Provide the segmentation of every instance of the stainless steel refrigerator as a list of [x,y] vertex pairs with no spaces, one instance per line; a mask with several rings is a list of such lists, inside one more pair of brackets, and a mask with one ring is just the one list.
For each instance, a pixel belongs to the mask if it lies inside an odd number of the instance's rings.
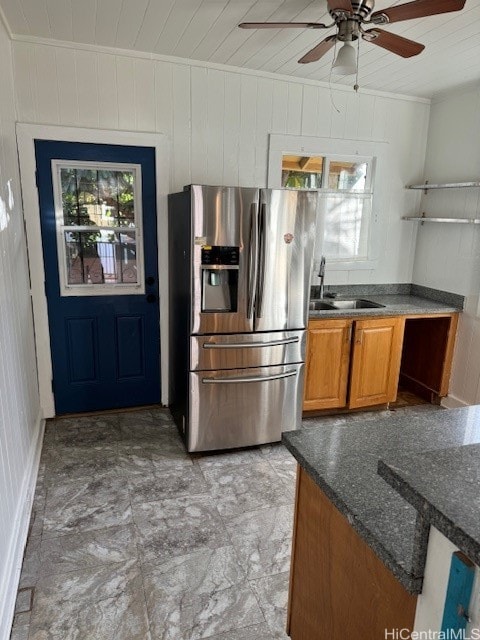
[[233,448],[278,441],[283,431],[297,429],[301,420],[306,328],[315,232],[317,192],[284,189],[278,190],[190,185],[183,192],[169,195],[169,222],[170,408],[190,452]]

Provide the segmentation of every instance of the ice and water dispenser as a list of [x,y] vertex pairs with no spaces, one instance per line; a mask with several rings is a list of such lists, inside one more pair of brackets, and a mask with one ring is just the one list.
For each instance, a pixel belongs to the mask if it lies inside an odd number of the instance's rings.
[[237,312],[239,263],[239,247],[233,246],[203,246],[201,253],[202,285],[202,312]]

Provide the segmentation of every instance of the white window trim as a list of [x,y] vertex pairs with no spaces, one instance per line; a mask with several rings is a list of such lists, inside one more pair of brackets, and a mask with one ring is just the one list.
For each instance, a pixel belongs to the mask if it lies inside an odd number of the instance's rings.
[[[112,295],[141,295],[145,293],[143,242],[143,224],[141,170],[141,165],[124,163],[53,160],[51,160],[56,228],[58,263],[60,286],[60,295],[63,297],[76,296],[74,297]],[[114,284],[68,284],[67,263],[66,257],[64,235],[64,230],[78,231],[76,227],[65,227],[62,200],[60,172],[62,168],[86,168],[95,170],[130,171],[135,174],[134,203],[134,215],[136,239],[137,284],[126,284],[122,283]],[[97,227],[89,228],[93,232]]]
[[[370,186],[375,183],[375,192],[372,199],[372,207],[370,225],[369,251],[367,259],[349,260],[329,260],[332,270],[336,271],[353,270],[370,270],[377,269],[382,248],[381,244],[382,238],[380,221],[382,212],[379,208],[379,203],[387,201],[384,191],[387,181],[385,157],[388,143],[379,141],[351,140],[344,139],[275,134],[270,134],[269,141],[268,173],[267,182],[268,188],[281,188],[282,162],[283,155],[309,155],[326,156],[331,159],[369,159],[373,159]],[[321,259],[322,247],[317,243],[315,250],[314,261]],[[371,193],[338,190],[334,193],[356,194]],[[322,226],[320,220],[318,226]]]

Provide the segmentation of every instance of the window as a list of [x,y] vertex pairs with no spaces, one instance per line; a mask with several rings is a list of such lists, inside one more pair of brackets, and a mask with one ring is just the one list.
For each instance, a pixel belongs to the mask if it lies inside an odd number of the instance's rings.
[[308,155],[282,155],[282,186],[290,188],[302,188],[319,190],[320,198],[320,212],[323,225],[323,254],[331,261],[354,261],[367,260],[369,251],[370,224],[372,208],[372,181],[373,159],[369,158]]
[[105,163],[66,162],[52,161],[52,173],[54,180],[57,236],[61,290],[63,295],[102,295],[116,293],[126,294],[125,289],[132,289],[132,293],[143,293],[141,225],[142,219],[140,188],[140,167]]

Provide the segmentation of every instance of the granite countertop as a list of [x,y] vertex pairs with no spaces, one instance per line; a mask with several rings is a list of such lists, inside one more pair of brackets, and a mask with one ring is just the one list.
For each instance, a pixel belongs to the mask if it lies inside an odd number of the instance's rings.
[[[352,317],[367,316],[410,315],[437,314],[458,312],[463,309],[464,300],[463,296],[419,286],[407,284],[408,285],[363,285],[327,287],[324,301],[328,303],[343,299],[364,298],[384,306],[377,308],[329,310],[309,310],[310,319],[321,318]],[[328,294],[333,292],[337,294],[336,298],[329,298]],[[320,297],[313,291],[312,299]]]
[[[303,420],[304,429],[283,433],[283,442],[301,465],[367,543],[410,593],[420,593],[426,557],[430,520],[441,530],[446,531],[432,515],[435,509],[467,536],[480,544],[480,514],[475,521],[474,509],[479,515],[478,502],[458,501],[455,510],[448,511],[444,502],[433,500],[444,491],[451,491],[451,504],[459,494],[462,487],[453,483],[454,458],[449,476],[442,483],[438,477],[431,494],[421,492],[428,484],[428,478],[421,482],[422,468],[417,462],[416,473],[418,484],[407,487],[412,478],[406,475],[401,480],[403,491],[401,496],[397,484],[402,473],[413,474],[414,462],[407,470],[407,461],[418,454],[429,456],[431,461],[437,460],[438,468],[443,470],[442,463],[443,450],[450,450],[452,454],[468,445],[480,445],[480,406],[448,410],[430,405],[402,412],[383,412],[382,417],[374,420],[365,420],[360,413],[356,421],[342,424],[342,419],[320,418]],[[397,488],[390,486],[377,472],[379,460],[385,460],[390,467],[384,472]],[[453,542],[461,548],[460,536]],[[402,495],[414,501],[415,506],[406,501]],[[468,496],[473,495],[475,488],[471,487]],[[423,507],[428,503],[432,511]]]
[[387,460],[379,460],[378,473],[426,519],[449,539],[475,563],[480,566],[480,444],[471,444],[463,446],[417,454],[396,455]]

